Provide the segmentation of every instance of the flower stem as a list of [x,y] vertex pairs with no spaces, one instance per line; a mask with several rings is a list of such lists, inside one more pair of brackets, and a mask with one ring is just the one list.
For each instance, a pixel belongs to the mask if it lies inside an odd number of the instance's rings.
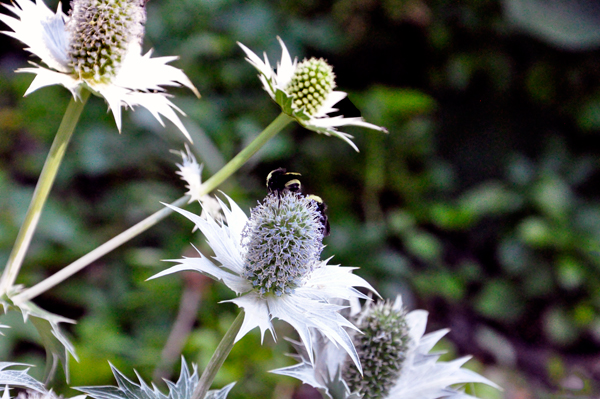
[[285,126],[294,120],[293,118],[283,113],[282,113],[270,124],[265,128],[261,134],[257,137],[245,148],[239,153],[220,170],[205,182],[202,186],[200,195],[208,194],[224,181],[236,171],[269,140],[282,130]]
[[[93,262],[151,227],[173,212],[171,208],[165,207],[95,249],[43,281],[12,298],[14,304],[19,305],[34,298],[44,292],[60,283]],[[257,137],[220,170],[201,185],[199,196],[208,194],[234,173],[270,139],[294,119],[282,113]],[[191,197],[185,196],[170,204],[174,206],[183,206]]]
[[201,376],[197,386],[193,393],[191,399],[203,399],[208,391],[217,373],[220,369],[235,343],[235,339],[243,323],[245,313],[243,309],[240,309],[240,312],[226,333],[218,346]]
[[53,142],[34,191],[32,199],[5,268],[0,283],[0,296],[6,293],[13,285],[16,279],[40,217],[43,207],[51,189],[61,162],[73,132],[85,105],[90,95],[90,91],[83,89],[80,100],[71,99]]
[[[23,303],[32,299],[51,288],[57,285],[106,254],[117,248],[122,244],[135,237],[168,216],[173,211],[169,208],[165,207],[133,226],[103,244],[62,269],[56,273],[18,295],[12,297],[12,301],[15,306],[19,306]],[[190,196],[184,196],[170,204],[173,206],[184,206],[189,200]]]

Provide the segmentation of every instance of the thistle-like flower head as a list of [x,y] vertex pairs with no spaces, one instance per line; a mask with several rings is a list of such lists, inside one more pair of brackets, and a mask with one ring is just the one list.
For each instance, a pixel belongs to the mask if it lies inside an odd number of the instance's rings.
[[239,296],[229,301],[245,309],[245,317],[236,341],[240,339],[249,331],[256,327],[260,327],[262,339],[266,330],[276,337],[271,320],[277,318],[285,321],[296,329],[308,353],[308,359],[312,360],[313,335],[312,330],[318,331],[349,356],[359,368],[358,356],[346,328],[357,329],[338,312],[344,308],[336,301],[367,297],[353,287],[361,287],[375,291],[366,281],[352,273],[353,268],[329,265],[318,258],[322,249],[322,224],[315,203],[296,193],[286,193],[280,196],[269,194],[262,203],[252,210],[250,218],[227,196],[230,207],[220,203],[226,220],[220,224],[209,215],[206,219],[187,211],[172,207],[176,211],[193,221],[205,236],[215,255],[216,263],[203,256],[173,260],[179,264],[152,277],[158,277],[184,270],[195,270],[223,282]]
[[394,303],[387,301],[378,303],[368,302],[365,306],[365,310],[357,316],[356,326],[361,330],[362,334],[355,334],[353,338],[365,375],[360,374],[357,369],[350,364],[346,365],[342,371],[342,376],[348,384],[350,391],[359,391],[364,399],[372,399],[385,398],[399,377],[405,362],[410,341],[409,330],[404,309],[394,307]]
[[263,88],[281,108],[283,112],[297,120],[301,125],[310,130],[327,135],[335,136],[345,141],[358,151],[357,147],[352,141],[353,136],[336,130],[341,126],[351,125],[360,126],[380,131],[387,132],[385,128],[367,122],[361,117],[330,116],[329,114],[338,110],[333,106],[348,95],[344,92],[335,91],[335,76],[332,68],[325,60],[313,58],[298,63],[297,58],[293,61],[283,41],[278,37],[279,42],[282,48],[282,57],[278,63],[276,71],[272,68],[265,53],[264,61],[248,48],[242,44],[238,43],[246,54],[248,62],[254,66],[259,72],[259,78],[263,84]]
[[356,399],[360,398],[393,399],[404,399],[408,398],[431,399],[447,398],[458,399],[474,399],[452,386],[456,384],[473,383],[483,383],[499,389],[495,383],[472,371],[462,368],[463,364],[469,360],[469,356],[447,362],[439,362],[440,353],[429,353],[432,347],[448,332],[447,328],[424,335],[427,319],[427,312],[422,310],[407,312],[403,309],[399,295],[394,303],[387,302],[373,305],[368,303],[352,318],[365,335],[355,334],[354,341],[363,369],[363,378],[347,360],[347,355],[330,344],[327,338],[314,338],[314,361],[309,361],[304,346],[299,343],[294,344],[299,354],[293,356],[299,360],[298,364],[273,371],[274,373],[294,377],[316,388],[328,399]]
[[250,218],[242,234],[242,244],[245,251],[244,266],[244,275],[258,291],[262,295],[270,293],[278,297],[284,294],[292,294],[294,290],[302,284],[305,276],[309,275],[320,262],[320,254],[323,248],[323,235],[320,220],[320,214],[314,201],[295,193],[287,192],[281,196],[269,194],[264,201],[252,210]]
[[55,14],[40,0],[15,0],[14,4],[5,6],[15,17],[0,13],[0,20],[13,30],[2,32],[17,39],[26,45],[28,51],[40,58],[48,67],[38,66],[16,70],[37,75],[25,95],[45,86],[59,84],[69,89],[75,98],[79,98],[82,89],[86,88],[105,99],[113,113],[119,132],[121,128],[121,107],[144,106],[162,124],[161,115],[170,120],[189,138],[189,134],[181,122],[176,112],[183,114],[169,99],[162,86],[186,86],[199,96],[198,92],[186,75],[180,70],[169,65],[176,57],[151,58],[151,51],[142,56],[141,51],[146,15],[144,4],[142,0],[73,0],[68,17],[63,13],[59,5]]

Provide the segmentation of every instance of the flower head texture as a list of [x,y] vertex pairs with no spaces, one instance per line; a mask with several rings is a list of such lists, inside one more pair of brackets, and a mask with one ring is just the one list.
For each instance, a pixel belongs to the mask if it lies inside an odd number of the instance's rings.
[[301,362],[291,367],[274,370],[273,373],[295,377],[316,388],[326,397],[332,399],[403,399],[407,398],[434,399],[442,398],[467,399],[472,397],[451,386],[456,384],[473,383],[483,383],[499,389],[497,385],[475,372],[462,368],[463,364],[469,360],[468,356],[448,362],[439,362],[440,353],[429,353],[432,348],[449,330],[441,330],[424,335],[427,321],[427,312],[422,310],[407,312],[402,308],[402,299],[398,296],[395,301],[375,304],[368,303],[352,318],[364,334],[355,334],[354,342],[363,367],[363,376],[358,374],[343,352],[331,345],[327,338],[315,339],[315,361],[310,363],[305,348],[299,343],[294,343],[299,355],[293,356]]
[[256,327],[260,328],[262,340],[267,329],[276,338],[271,319],[277,318],[286,322],[296,329],[307,350],[308,358],[312,360],[313,335],[311,330],[317,330],[349,356],[360,367],[355,349],[346,328],[355,329],[354,325],[340,315],[339,311],[345,307],[336,303],[336,299],[366,298],[355,286],[375,291],[362,277],[351,274],[354,268],[329,265],[319,258],[322,248],[322,226],[316,202],[297,193],[286,193],[280,196],[269,194],[264,201],[252,210],[250,219],[228,196],[229,207],[222,203],[221,207],[225,216],[225,222],[219,223],[209,216],[205,219],[187,211],[173,207],[173,209],[191,220],[205,236],[215,254],[214,261],[203,256],[173,260],[179,264],[152,277],[158,277],[184,270],[194,270],[221,281],[239,296],[231,301],[245,310],[245,318],[235,341]]
[[272,68],[265,53],[264,61],[248,48],[242,44],[238,43],[246,54],[248,62],[259,71],[259,77],[265,90],[281,108],[283,112],[297,120],[301,125],[310,130],[327,135],[331,135],[340,138],[348,143],[358,152],[358,148],[352,141],[352,136],[346,133],[340,132],[337,128],[341,126],[352,125],[387,132],[385,128],[366,122],[362,117],[329,116],[328,114],[338,111],[334,106],[348,95],[344,92],[335,91],[335,76],[331,67],[325,60],[313,58],[298,63],[297,58],[293,61],[283,41],[278,37],[282,50],[282,56],[280,62],[278,62],[276,71]]
[[0,13],[0,20],[13,30],[4,33],[21,41],[27,46],[27,50],[38,57],[47,67],[34,64],[34,67],[20,69],[16,71],[36,74],[25,95],[45,86],[58,84],[68,89],[76,99],[80,97],[81,89],[86,88],[105,99],[113,113],[119,132],[121,128],[121,107],[144,106],[162,124],[161,115],[170,120],[189,138],[189,134],[179,119],[177,112],[184,114],[169,99],[162,86],[186,86],[199,96],[198,92],[189,79],[181,70],[167,64],[177,57],[165,57],[151,58],[151,51],[142,56],[142,44],[146,14],[143,0],[73,0],[69,15],[65,15],[59,6],[55,14],[40,0],[15,0],[12,5],[4,5],[14,16]]

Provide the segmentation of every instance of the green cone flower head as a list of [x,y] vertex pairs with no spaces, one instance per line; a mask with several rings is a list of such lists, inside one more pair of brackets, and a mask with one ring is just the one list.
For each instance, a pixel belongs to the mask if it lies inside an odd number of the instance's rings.
[[290,294],[302,283],[303,277],[310,273],[318,263],[323,246],[322,242],[323,238],[322,227],[320,220],[321,215],[315,202],[302,195],[290,192],[281,195],[269,194],[264,201],[252,210],[250,219],[243,232],[243,246],[246,251],[244,268],[246,277],[258,291],[262,295],[270,293],[279,297],[283,294]]
[[116,75],[127,52],[130,43],[136,42],[141,45],[144,34],[144,25],[146,18],[145,6],[138,0],[74,0],[72,4],[69,20],[66,27],[70,32],[72,40],[68,50],[69,64],[80,78],[99,83],[109,83]]
[[363,395],[363,399],[376,399],[385,398],[391,388],[395,383],[400,375],[406,358],[410,340],[409,329],[406,319],[406,313],[404,309],[394,309],[394,302],[387,301],[374,304],[370,302],[358,316],[356,324],[363,334],[356,334],[353,340],[361,361],[364,375],[360,374],[352,364],[348,363],[342,375],[352,392],[357,391]]
[[385,128],[367,122],[361,117],[330,116],[329,114],[339,110],[333,107],[348,95],[344,92],[335,91],[334,75],[331,67],[322,59],[311,58],[300,63],[295,58],[293,62],[284,42],[278,37],[282,50],[282,56],[276,71],[272,68],[265,53],[264,61],[248,48],[242,44],[238,43],[247,56],[246,60],[260,72],[259,77],[265,90],[270,96],[281,108],[282,112],[292,117],[305,128],[325,135],[337,137],[345,141],[358,151],[357,147],[352,141],[353,136],[336,130],[341,126],[354,125],[380,131],[387,132]]
[[335,87],[335,76],[332,68],[325,60],[321,59],[312,58],[299,63],[292,79],[285,91],[293,98],[292,107],[296,110],[304,110],[309,115],[315,115],[325,102],[327,98]]
[[4,5],[15,17],[0,13],[0,20],[12,30],[1,32],[22,41],[29,52],[39,57],[46,66],[34,64],[35,67],[21,68],[16,71],[35,74],[35,78],[24,95],[26,95],[46,86],[58,84],[68,89],[76,99],[80,98],[81,90],[88,89],[93,93],[104,98],[112,112],[119,131],[121,130],[121,108],[145,107],[163,125],[162,117],[169,119],[191,140],[177,113],[184,113],[170,101],[162,86],[185,86],[199,96],[198,92],[187,76],[180,70],[167,64],[178,57],[151,57],[152,51],[142,55],[142,45],[146,15],[143,0],[72,0],[70,13],[66,16],[59,6],[55,14],[40,0],[14,0],[13,5]]

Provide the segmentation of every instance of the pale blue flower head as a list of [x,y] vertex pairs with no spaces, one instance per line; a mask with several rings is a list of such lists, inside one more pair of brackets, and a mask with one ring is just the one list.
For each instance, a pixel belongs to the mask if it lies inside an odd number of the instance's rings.
[[261,294],[272,293],[277,296],[293,293],[294,289],[301,285],[305,276],[309,274],[320,262],[320,255],[323,248],[323,236],[319,213],[316,203],[305,196],[289,192],[282,195],[269,194],[265,200],[251,211],[251,216],[242,234],[245,253],[244,275]]
[[236,339],[240,339],[257,326],[261,332],[261,341],[267,329],[276,338],[272,322],[276,318],[285,321],[295,328],[307,349],[308,359],[312,359],[313,331],[318,331],[352,359],[360,369],[358,356],[346,329],[355,330],[355,326],[338,312],[346,307],[340,305],[338,301],[367,297],[354,287],[362,287],[374,292],[373,288],[362,278],[352,273],[353,268],[327,264],[327,260],[320,260],[323,235],[322,223],[314,202],[298,194],[286,193],[280,196],[269,194],[265,200],[252,210],[250,219],[228,196],[229,207],[221,203],[224,219],[221,224],[209,215],[205,218],[175,207],[170,207],[190,219],[204,235],[215,254],[214,261],[204,256],[172,260],[179,264],[152,277],[158,277],[184,270],[194,270],[221,281],[236,293],[239,297],[229,300],[245,310],[244,320]]
[[348,361],[346,354],[337,348],[325,337],[313,337],[314,347],[314,360],[309,360],[305,347],[300,343],[293,343],[299,354],[293,356],[300,362],[296,365],[272,371],[277,374],[286,375],[297,378],[319,390],[326,399],[405,399],[409,398],[428,399],[475,399],[457,388],[455,384],[482,383],[500,389],[495,383],[476,373],[461,366],[471,358],[467,356],[448,362],[437,361],[442,353],[429,353],[434,346],[449,330],[445,329],[425,334],[428,312],[421,310],[407,312],[403,308],[400,296],[393,302],[386,302],[378,304],[366,303],[362,309],[358,306],[352,306],[355,311],[351,318],[364,334],[354,334],[354,342],[362,367],[362,375],[354,369],[353,363]]

